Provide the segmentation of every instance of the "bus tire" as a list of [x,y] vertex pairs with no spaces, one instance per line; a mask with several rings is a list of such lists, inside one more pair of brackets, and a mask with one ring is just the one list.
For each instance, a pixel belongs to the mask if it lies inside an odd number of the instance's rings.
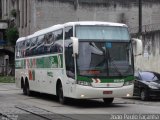
[[23,90],[23,94],[25,94],[24,83],[24,81],[22,77],[21,79],[21,89]]
[[24,82],[20,83],[22,84],[22,88],[24,96],[25,95],[27,95],[25,84]]
[[26,94],[24,95],[31,96],[31,93],[28,80],[26,80],[25,84],[25,88]]
[[111,105],[113,102],[114,98],[103,98],[104,103],[107,105]]
[[57,93],[59,94],[57,94],[59,101],[61,104],[65,104],[66,103],[66,99],[63,94],[63,88],[61,83],[59,83],[58,86]]

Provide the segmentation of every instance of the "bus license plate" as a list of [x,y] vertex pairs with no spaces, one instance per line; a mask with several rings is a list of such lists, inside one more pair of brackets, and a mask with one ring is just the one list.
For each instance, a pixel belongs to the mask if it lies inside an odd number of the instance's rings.
[[112,91],[103,91],[103,94],[112,94]]

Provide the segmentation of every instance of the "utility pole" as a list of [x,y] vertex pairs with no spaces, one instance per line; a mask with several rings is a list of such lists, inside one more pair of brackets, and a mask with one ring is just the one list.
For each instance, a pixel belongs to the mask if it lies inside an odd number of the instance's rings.
[[142,0],[139,0],[139,38],[141,36],[142,30]]

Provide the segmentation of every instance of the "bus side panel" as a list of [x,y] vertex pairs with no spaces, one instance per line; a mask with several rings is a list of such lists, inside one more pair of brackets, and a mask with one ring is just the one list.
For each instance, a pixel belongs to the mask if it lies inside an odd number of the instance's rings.
[[30,90],[43,93],[51,94],[56,95],[56,84],[58,79],[61,80],[61,81],[63,85],[64,95],[67,96],[68,96],[68,92],[65,91],[67,91],[66,87],[68,87],[64,84],[66,84],[66,79],[64,79],[64,73],[63,71],[65,70],[61,69],[52,69],[48,68],[44,69],[39,68],[41,69],[36,69],[34,70],[35,72],[34,71],[35,75],[35,79],[34,77],[30,77],[33,79],[29,79]]
[[21,70],[15,69],[15,79],[16,87],[21,88],[21,80],[20,71]]

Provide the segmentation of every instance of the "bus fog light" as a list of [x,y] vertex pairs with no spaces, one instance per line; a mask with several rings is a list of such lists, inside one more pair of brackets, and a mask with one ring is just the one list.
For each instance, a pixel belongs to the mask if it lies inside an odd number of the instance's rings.
[[82,93],[81,98],[82,98],[86,95],[84,95]]
[[129,97],[132,95],[128,94],[125,96]]

